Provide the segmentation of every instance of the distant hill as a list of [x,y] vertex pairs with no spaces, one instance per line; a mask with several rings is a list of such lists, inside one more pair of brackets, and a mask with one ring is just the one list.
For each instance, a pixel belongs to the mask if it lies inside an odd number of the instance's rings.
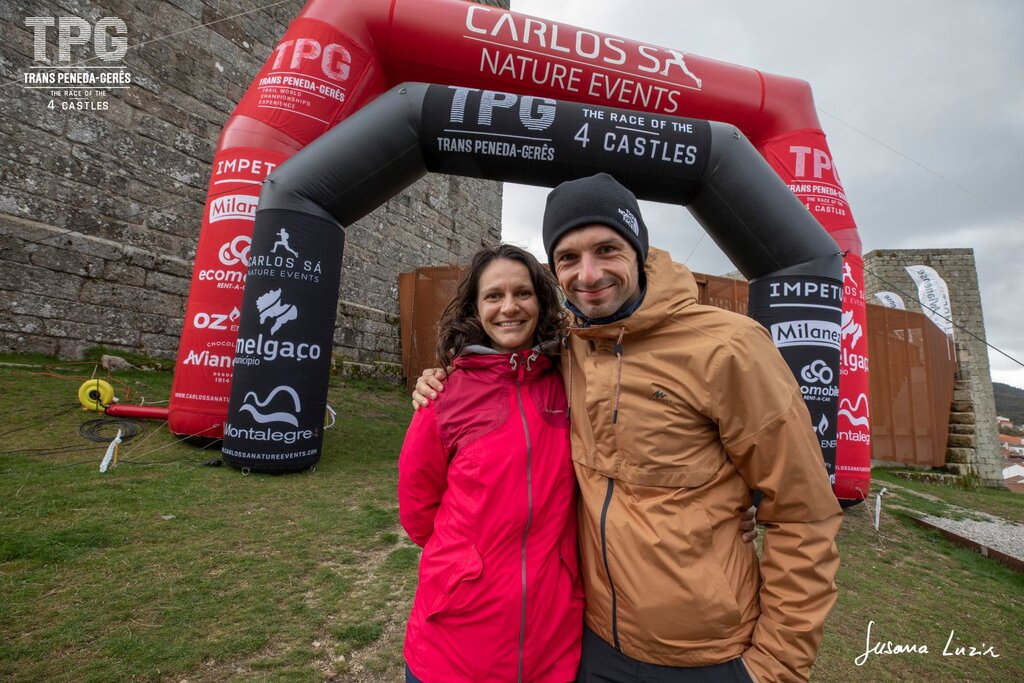
[[996,414],[1009,418],[1016,425],[1020,425],[1024,424],[1024,390],[1005,384],[993,382],[993,386],[995,397]]

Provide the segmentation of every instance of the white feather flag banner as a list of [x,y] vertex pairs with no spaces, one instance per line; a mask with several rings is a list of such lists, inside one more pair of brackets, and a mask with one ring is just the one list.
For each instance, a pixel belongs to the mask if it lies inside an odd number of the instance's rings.
[[906,310],[906,306],[904,300],[897,293],[886,291],[875,293],[875,297],[880,301],[882,305],[892,309]]
[[947,335],[953,335],[952,317],[948,287],[944,281],[933,268],[925,265],[915,265],[906,267],[907,272],[917,285],[918,289],[918,297],[921,303],[923,313]]

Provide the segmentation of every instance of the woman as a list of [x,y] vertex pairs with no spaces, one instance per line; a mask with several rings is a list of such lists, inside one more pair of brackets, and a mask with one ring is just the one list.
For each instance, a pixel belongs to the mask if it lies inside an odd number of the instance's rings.
[[401,522],[412,540],[424,548],[419,569],[419,583],[406,634],[407,680],[434,683],[493,681],[565,682],[574,680],[579,660],[583,602],[577,564],[574,473],[571,464],[565,391],[555,364],[557,345],[564,317],[555,282],[531,254],[508,244],[479,251],[441,320],[437,357],[441,368],[454,364],[444,395],[414,415],[400,455],[398,492]]

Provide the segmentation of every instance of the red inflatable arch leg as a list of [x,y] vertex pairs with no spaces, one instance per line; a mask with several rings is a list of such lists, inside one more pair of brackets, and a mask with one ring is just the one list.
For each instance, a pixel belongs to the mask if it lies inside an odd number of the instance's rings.
[[386,21],[386,3],[372,3],[385,13],[375,17],[367,8],[354,3],[325,0],[309,2],[290,26],[226,124],[220,138],[214,160],[177,361],[168,424],[173,433],[221,438],[227,409],[242,296],[254,217],[263,179],[281,163],[386,89],[380,59],[366,25],[369,20]]

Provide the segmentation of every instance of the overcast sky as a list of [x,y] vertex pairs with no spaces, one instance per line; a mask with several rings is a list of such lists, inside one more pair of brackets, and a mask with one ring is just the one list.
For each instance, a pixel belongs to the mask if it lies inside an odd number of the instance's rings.
[[[857,3],[837,0],[764,2],[665,0],[512,0],[515,11],[808,81],[812,86],[819,115],[861,234],[865,253],[877,249],[974,248],[989,343],[1024,363],[1024,124],[1024,3],[1019,0],[863,0]],[[719,274],[735,269],[684,208],[646,203],[642,206],[653,243],[699,272]],[[540,226],[546,190],[515,185],[505,185],[503,238],[542,254]],[[1024,367],[991,350],[992,379],[1024,388]]]

